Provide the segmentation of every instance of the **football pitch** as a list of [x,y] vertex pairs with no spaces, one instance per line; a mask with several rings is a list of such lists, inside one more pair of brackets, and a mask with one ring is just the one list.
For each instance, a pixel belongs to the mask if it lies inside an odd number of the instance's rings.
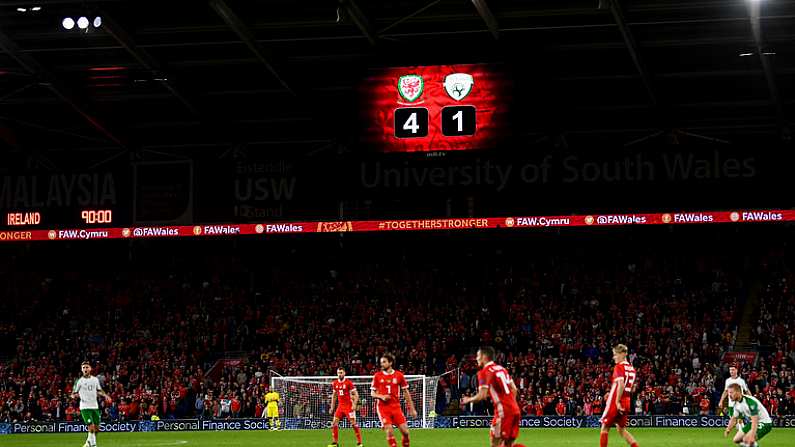
[[[326,447],[330,442],[330,432],[324,431],[192,432],[125,433],[100,434],[97,447],[167,447],[171,446],[202,447],[228,446],[253,447]],[[724,438],[722,429],[636,429],[632,431],[641,447],[682,447],[732,446],[730,440]],[[534,429],[521,431],[519,442],[529,447],[538,446],[567,446],[588,447],[599,446],[599,433],[597,429]],[[484,447],[488,445],[488,431],[483,429],[459,430],[413,430],[411,440],[412,447]],[[33,435],[12,435],[0,436],[0,447],[81,447],[85,441],[85,434],[37,434]],[[795,447],[795,429],[775,429],[759,444],[764,447]],[[364,447],[385,447],[386,443],[381,431],[364,430]],[[350,430],[343,430],[340,435],[341,447],[355,447],[355,440]],[[627,445],[611,430],[610,447]]]

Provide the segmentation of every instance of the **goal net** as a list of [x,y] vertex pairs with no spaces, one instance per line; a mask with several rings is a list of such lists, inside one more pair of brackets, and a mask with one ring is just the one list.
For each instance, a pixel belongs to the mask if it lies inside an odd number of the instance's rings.
[[[333,417],[330,413],[332,382],[337,380],[337,376],[306,376],[302,377],[275,376],[271,378],[271,389],[276,391],[281,395],[280,410],[283,428],[292,429],[317,429],[330,428]],[[437,390],[440,376],[406,375],[410,393],[418,414],[416,418],[410,418],[405,401],[401,393],[401,405],[406,416],[408,425],[412,428],[434,428]],[[354,384],[360,396],[359,408],[356,413],[359,426],[363,428],[380,428],[380,422],[376,413],[375,400],[370,397],[373,376],[347,376]],[[348,421],[340,421],[341,427],[349,427]]]

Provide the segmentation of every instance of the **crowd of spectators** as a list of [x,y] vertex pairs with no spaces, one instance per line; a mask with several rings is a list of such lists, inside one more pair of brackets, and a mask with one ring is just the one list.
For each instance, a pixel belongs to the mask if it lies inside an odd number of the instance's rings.
[[748,382],[753,392],[773,414],[795,414],[795,292],[793,285],[795,274],[783,263],[771,266],[770,272],[764,280],[759,295],[758,318],[753,329],[753,340],[757,351],[761,354],[757,366],[750,372]]
[[[389,350],[397,356],[400,369],[410,374],[442,375],[435,411],[447,414],[483,414],[488,405],[458,406],[459,397],[476,391],[474,349],[481,344],[495,345],[501,362],[513,373],[524,414],[599,415],[611,374],[610,347],[619,341],[631,347],[631,360],[640,374],[633,408],[636,414],[714,414],[727,372],[721,356],[733,346],[741,316],[740,307],[754,286],[743,270],[748,260],[726,258],[722,252],[707,256],[696,250],[649,253],[659,247],[610,253],[601,246],[576,249],[577,240],[562,250],[553,244],[531,244],[535,252],[528,256],[527,247],[505,242],[464,248],[453,242],[443,247],[415,245],[383,248],[384,259],[368,259],[369,243],[355,249],[335,248],[334,253],[315,256],[315,251],[280,247],[281,261],[262,264],[259,252],[213,255],[191,252],[165,256],[157,249],[132,255],[122,268],[107,261],[93,265],[95,270],[41,268],[36,252],[18,256],[0,271],[4,298],[0,304],[0,340],[10,341],[0,353],[0,420],[77,420],[80,414],[70,393],[82,360],[90,361],[112,401],[103,404],[104,415],[111,419],[262,417],[262,398],[272,374],[309,376],[332,375],[339,364],[347,367],[350,375],[368,375],[377,370],[379,354]],[[754,365],[746,365],[742,373],[774,414],[795,414],[795,337],[791,328],[795,301],[787,275],[778,277],[762,294],[758,327],[759,343],[774,347]],[[325,412],[304,402],[290,402],[293,415],[316,416]]]

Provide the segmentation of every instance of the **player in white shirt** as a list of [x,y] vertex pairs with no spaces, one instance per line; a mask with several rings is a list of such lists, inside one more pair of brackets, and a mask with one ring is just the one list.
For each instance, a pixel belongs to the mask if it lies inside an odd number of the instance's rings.
[[80,408],[81,416],[84,422],[88,427],[88,437],[83,447],[96,447],[96,435],[99,431],[100,418],[100,411],[97,396],[102,396],[107,400],[111,399],[102,389],[97,377],[91,375],[91,365],[87,362],[83,362],[81,365],[82,376],[74,384],[72,398],[80,397]]
[[733,438],[733,442],[744,447],[758,447],[758,442],[773,430],[773,421],[768,412],[761,402],[753,396],[744,395],[740,385],[738,384],[732,384],[729,388],[729,394],[735,404],[731,411],[731,418],[723,436],[728,437],[737,421],[744,418],[747,422],[737,433]]
[[[752,395],[747,384],[744,379],[739,376],[738,366],[732,365],[729,369],[730,377],[726,379],[724,389],[718,407],[724,409],[726,408],[724,403],[728,398],[728,406],[729,410],[727,414],[731,415],[731,412],[735,404],[730,395],[729,388],[732,384],[736,384],[740,386],[744,395]],[[742,429],[744,422],[745,421],[741,420],[738,423],[738,430]]]

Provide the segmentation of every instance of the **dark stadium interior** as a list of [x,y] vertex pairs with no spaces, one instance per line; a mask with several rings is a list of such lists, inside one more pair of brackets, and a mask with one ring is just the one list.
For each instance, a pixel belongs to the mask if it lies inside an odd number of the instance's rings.
[[[752,141],[759,144],[791,139],[795,77],[795,1],[763,2],[760,16],[763,34],[761,46],[775,75],[772,90],[758,53],[746,0],[703,1],[641,0],[622,1],[619,21],[606,0],[498,1],[489,5],[496,20],[495,37],[470,1],[339,2],[327,0],[249,2],[244,0],[193,1],[38,1],[44,8],[36,13],[15,11],[29,1],[9,0],[0,9],[0,86],[2,90],[3,145],[7,152],[27,154],[30,150],[58,165],[100,161],[129,150],[138,157],[213,151],[239,147],[304,154],[353,149],[352,122],[344,119],[356,108],[357,80],[371,67],[450,63],[501,62],[516,68],[520,130],[515,137],[524,147],[554,143],[588,148],[604,142],[617,146],[648,137],[690,140]],[[60,27],[60,17],[84,13],[101,14],[104,22],[101,31],[67,32]],[[354,3],[367,22],[361,27],[347,7]]]
[[[795,211],[793,207],[795,90],[795,0],[1,0],[0,5],[0,445],[26,446],[28,432],[59,446],[85,435],[80,398],[72,394],[86,360],[110,397],[99,405],[103,422],[135,422],[128,431],[170,431],[154,424],[163,420],[191,423],[259,420],[259,431],[330,428],[329,387],[338,366],[346,367],[364,399],[357,410],[370,446],[382,422],[381,397],[371,396],[370,383],[385,352],[396,354],[396,368],[416,378],[408,392],[424,406],[410,428],[448,428],[468,419],[489,426],[498,411],[491,402],[461,403],[479,392],[477,348],[491,345],[515,384],[523,425],[546,418],[596,429],[612,395],[615,346],[624,343],[638,376],[628,413],[634,428],[660,430],[704,416],[697,428],[724,428],[731,418],[721,399],[733,365],[780,428],[795,426]],[[427,148],[389,151],[382,140],[401,144],[397,112],[425,108]],[[115,438],[102,432],[100,446],[215,445],[211,437],[197,442],[155,438]],[[444,113],[432,111],[472,108],[472,134],[449,135]],[[485,92],[476,107],[454,96],[446,82],[457,75]],[[765,438],[766,447],[791,445],[794,428]],[[419,71],[441,72],[434,97]],[[274,421],[264,393],[278,389],[281,395]],[[643,447],[667,447],[671,444],[640,431]],[[412,435],[415,447],[437,445],[423,431]],[[295,447],[304,441],[262,437],[278,447]],[[695,435],[684,444],[702,447],[715,444]],[[88,16],[87,28],[63,21]],[[201,436],[224,430],[201,427]]]

